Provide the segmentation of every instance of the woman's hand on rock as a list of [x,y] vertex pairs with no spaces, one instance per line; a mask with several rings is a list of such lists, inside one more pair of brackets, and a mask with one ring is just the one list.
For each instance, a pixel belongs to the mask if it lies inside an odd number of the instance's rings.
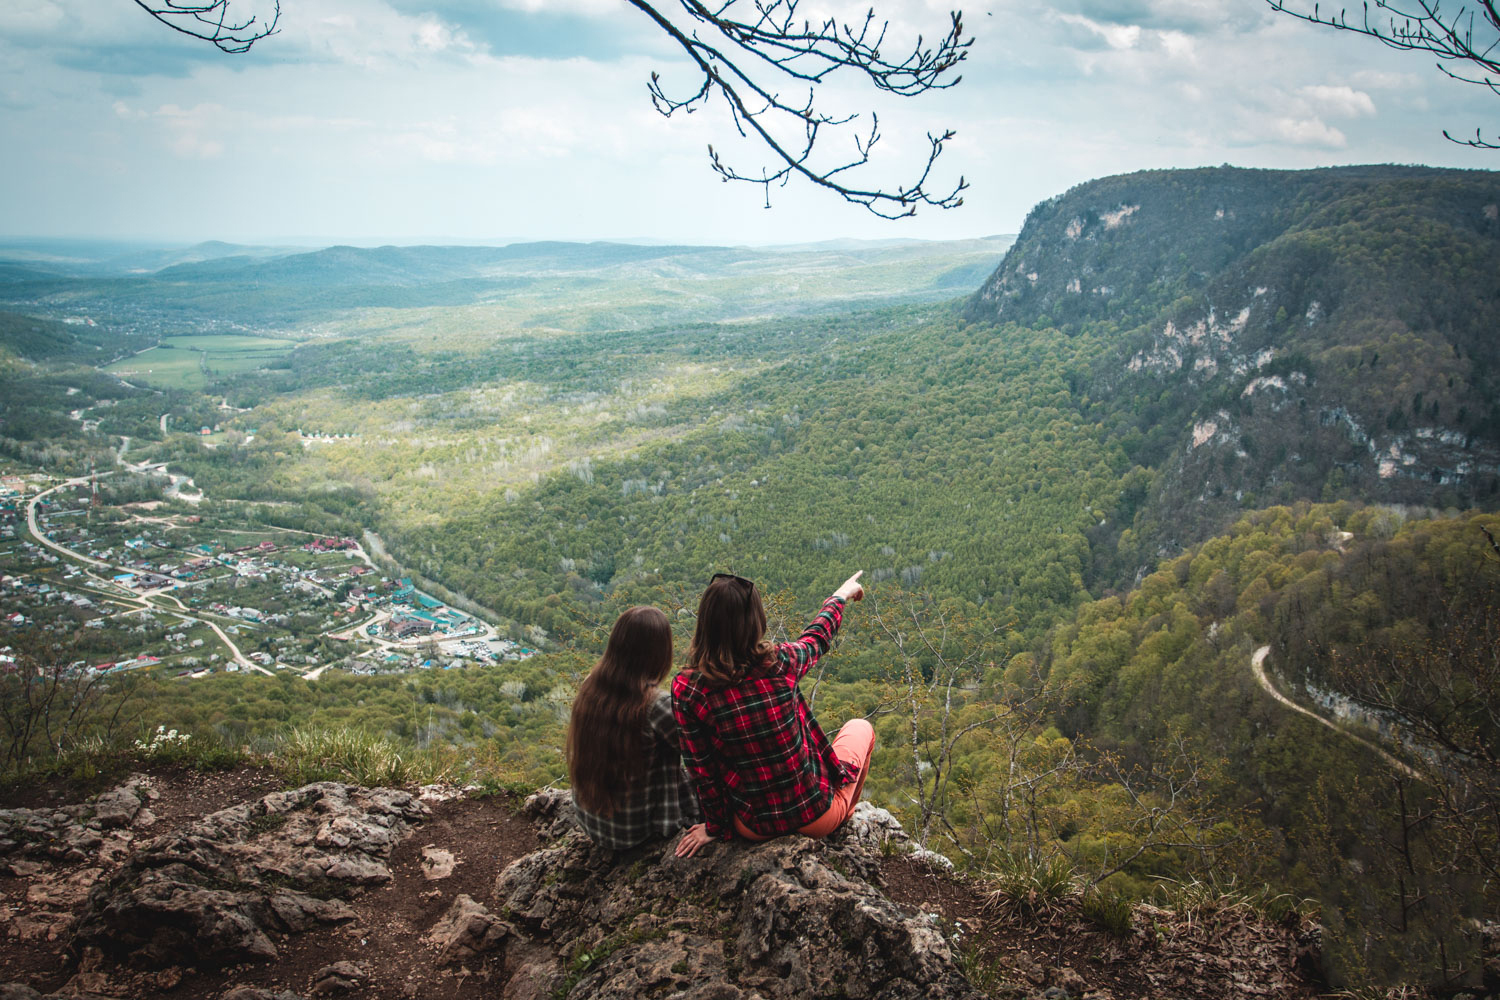
[[713,840],[706,832],[706,824],[700,823],[689,828],[682,836],[675,850],[676,857],[692,857],[704,846]]
[[864,595],[864,587],[858,582],[863,570],[856,572],[834,591],[833,596],[842,598],[846,601],[860,601]]

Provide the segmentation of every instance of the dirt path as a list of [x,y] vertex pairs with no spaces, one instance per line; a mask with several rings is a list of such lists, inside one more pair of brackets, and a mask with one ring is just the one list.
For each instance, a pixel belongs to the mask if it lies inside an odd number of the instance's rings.
[[1419,779],[1424,778],[1421,773],[1374,743],[1295,703],[1279,692],[1270,681],[1264,667],[1264,663],[1270,651],[1270,645],[1257,648],[1251,658],[1252,673],[1260,687],[1275,700],[1292,711],[1299,713],[1364,746],[1379,755],[1389,766],[1408,777]]

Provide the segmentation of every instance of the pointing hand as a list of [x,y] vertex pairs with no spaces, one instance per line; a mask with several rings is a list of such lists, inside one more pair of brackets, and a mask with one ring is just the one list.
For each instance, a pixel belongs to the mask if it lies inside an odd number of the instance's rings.
[[864,595],[864,587],[858,582],[863,570],[856,572],[835,591],[833,596],[842,598],[848,601],[860,601]]

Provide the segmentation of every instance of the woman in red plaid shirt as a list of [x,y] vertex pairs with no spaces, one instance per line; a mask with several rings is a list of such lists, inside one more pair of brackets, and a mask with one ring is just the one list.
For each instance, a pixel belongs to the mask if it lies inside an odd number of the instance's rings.
[[795,832],[814,837],[826,836],[848,817],[860,797],[874,745],[874,729],[863,718],[848,721],[831,744],[809,711],[797,683],[828,648],[841,623],[846,602],[864,597],[857,572],[835,591],[796,641],[774,645],[765,638],[767,620],[759,594],[752,581],[728,574],[716,574],[700,600],[696,632],[689,650],[687,667],[672,680],[672,700],[684,762],[692,779],[704,820],[686,831],[676,850],[677,856],[692,856],[710,840],[740,838],[757,841]]

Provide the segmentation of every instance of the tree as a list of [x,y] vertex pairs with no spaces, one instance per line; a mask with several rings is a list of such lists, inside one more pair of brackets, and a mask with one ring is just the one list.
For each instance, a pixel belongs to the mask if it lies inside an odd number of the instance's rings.
[[[1316,3],[1310,13],[1287,6],[1287,0],[1268,0],[1272,9],[1310,23],[1371,37],[1394,49],[1424,52],[1436,56],[1439,70],[1455,80],[1481,86],[1500,96],[1500,0],[1475,0],[1475,4],[1461,3],[1445,10],[1442,0],[1389,0],[1374,0],[1373,6],[1366,1],[1361,19],[1350,22],[1346,8],[1335,15],[1323,15]],[[1451,141],[1481,149],[1500,149],[1500,142],[1484,140],[1478,128],[1473,139],[1458,139],[1445,128],[1442,134]]]
[[71,658],[79,651],[76,638],[67,644],[50,645],[35,636],[18,640],[14,661],[0,666],[0,774],[24,770],[35,757],[47,761],[67,751],[86,735],[111,739],[121,721],[131,718],[126,709],[136,690],[135,677],[110,678]]
[[[654,107],[664,116],[693,112],[721,97],[739,134],[764,147],[771,161],[756,172],[742,172],[709,144],[710,166],[725,180],[761,185],[769,208],[770,189],[798,177],[891,220],[914,215],[919,207],[957,208],[968,185],[961,176],[952,188],[928,189],[933,169],[953,131],[927,134],[927,159],[913,181],[893,187],[864,186],[851,173],[867,165],[881,136],[878,115],[871,111],[868,127],[854,127],[859,115],[829,112],[818,104],[819,87],[840,69],[862,75],[876,90],[905,98],[952,87],[962,79],[953,72],[966,58],[973,39],[964,35],[961,12],[951,12],[949,26],[939,41],[929,45],[922,36],[894,57],[886,47],[889,22],[878,20],[873,7],[858,21],[800,19],[800,0],[684,0],[656,2],[625,0],[680,46],[699,76],[697,88],[671,97],[654,70],[647,87]],[[231,16],[231,0],[134,0],[145,11],[175,30],[210,42],[227,53],[242,53],[278,29],[279,0],[269,21]],[[827,156],[830,140],[837,134],[849,138],[853,150]]]

